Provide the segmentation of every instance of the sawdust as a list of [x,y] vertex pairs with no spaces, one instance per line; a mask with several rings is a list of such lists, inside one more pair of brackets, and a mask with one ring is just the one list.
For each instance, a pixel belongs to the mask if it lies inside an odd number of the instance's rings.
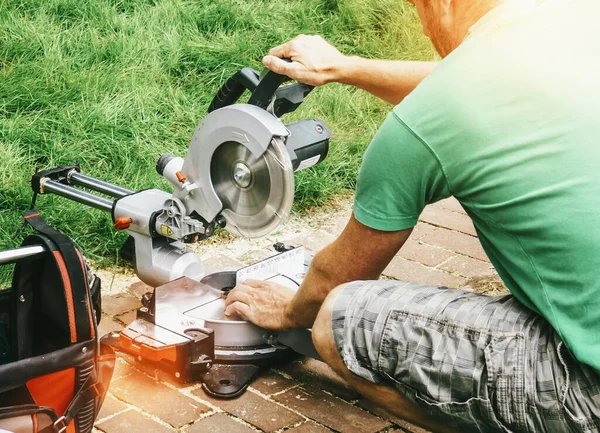
[[476,293],[491,296],[499,296],[510,295],[509,291],[499,276],[494,275],[492,276],[481,276],[470,278],[465,285],[465,289],[469,290],[469,289]]

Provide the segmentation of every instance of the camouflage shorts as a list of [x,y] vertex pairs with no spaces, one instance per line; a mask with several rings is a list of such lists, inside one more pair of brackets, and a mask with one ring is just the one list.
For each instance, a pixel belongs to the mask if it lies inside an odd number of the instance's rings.
[[395,281],[358,281],[346,285],[335,300],[332,315],[332,324],[335,343],[347,368],[355,374],[375,383],[392,386],[433,418],[467,432],[600,432],[600,373],[576,360],[546,320],[523,306],[513,296],[489,297],[459,290]]

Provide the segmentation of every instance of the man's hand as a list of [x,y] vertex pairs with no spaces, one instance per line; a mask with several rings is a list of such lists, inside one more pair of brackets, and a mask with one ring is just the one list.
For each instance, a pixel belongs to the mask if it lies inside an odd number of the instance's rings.
[[[264,57],[263,62],[265,66],[275,72],[289,77],[294,80],[314,86],[320,86],[337,80],[341,68],[349,59],[327,42],[320,36],[314,36],[300,35],[294,39],[269,51],[268,55]],[[292,59],[291,63],[284,62],[282,58]]]
[[[263,60],[264,65],[271,70],[295,80],[314,86],[318,86],[333,82],[351,85],[362,89],[394,105],[399,103],[428,75],[433,71],[437,64],[433,62],[419,62],[393,61],[366,59],[355,56],[346,56],[319,36],[300,35],[294,39],[270,50]],[[292,59],[291,63],[284,62],[283,58]]]
[[377,279],[381,273],[410,235],[412,229],[390,232],[379,231],[363,225],[352,216],[348,224],[338,239],[315,255],[306,276],[297,292],[272,282],[248,280],[243,284],[235,287],[227,296],[225,314],[230,317],[240,316],[261,327],[274,330],[286,330],[294,328],[311,328],[319,310],[328,293],[339,285],[352,281]]
[[286,314],[286,310],[291,301],[294,296],[295,292],[287,287],[269,281],[247,280],[242,284],[237,286],[228,293],[226,300],[226,304],[225,315],[231,317],[240,316],[261,327],[273,330],[286,330],[292,328],[293,326]]

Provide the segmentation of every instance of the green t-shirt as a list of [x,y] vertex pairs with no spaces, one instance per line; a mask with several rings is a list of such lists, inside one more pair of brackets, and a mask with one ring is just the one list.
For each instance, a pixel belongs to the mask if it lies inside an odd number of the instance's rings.
[[535,1],[515,0],[497,7],[475,25],[463,43],[399,105],[389,115],[366,152],[359,177],[354,212],[360,222],[377,230],[394,231],[413,227],[425,205],[453,195],[459,200],[473,221],[483,247],[502,278],[515,297],[528,307],[546,317],[578,359],[600,371],[600,52],[595,24],[600,16],[600,0],[548,0],[537,6]]

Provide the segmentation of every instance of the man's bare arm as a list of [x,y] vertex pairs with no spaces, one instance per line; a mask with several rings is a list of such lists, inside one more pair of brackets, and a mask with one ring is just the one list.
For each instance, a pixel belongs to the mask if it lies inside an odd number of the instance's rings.
[[385,101],[395,105],[399,104],[408,94],[412,92],[425,77],[430,74],[437,65],[437,62],[399,61],[366,59],[358,57],[349,57],[346,65],[340,71],[340,75],[337,81],[344,84],[348,84],[362,89]]
[[[286,75],[295,80],[304,82],[311,85],[318,86],[333,82],[339,82],[360,88],[392,104],[398,104],[437,66],[437,62],[374,60],[353,56],[345,56],[319,36],[311,36],[301,35],[287,43],[271,49],[263,61],[265,66],[276,72]],[[283,62],[282,58],[292,59],[291,63]]]
[[377,279],[388,264],[410,235],[412,229],[393,232],[385,232],[372,229],[363,225],[352,216],[348,224],[340,236],[331,244],[316,255],[302,284],[296,293],[287,288],[268,281],[248,281],[232,290],[226,300],[226,315],[239,314],[261,327],[278,330],[300,327],[311,327],[324,300],[329,292],[341,284],[352,281]]
[[352,216],[348,224],[338,239],[320,252],[315,256],[303,284],[286,310],[286,316],[291,327],[311,327],[326,296],[336,287],[347,282],[359,280],[377,280],[385,268],[410,235],[413,229],[394,232],[386,232],[375,230],[363,225]]

